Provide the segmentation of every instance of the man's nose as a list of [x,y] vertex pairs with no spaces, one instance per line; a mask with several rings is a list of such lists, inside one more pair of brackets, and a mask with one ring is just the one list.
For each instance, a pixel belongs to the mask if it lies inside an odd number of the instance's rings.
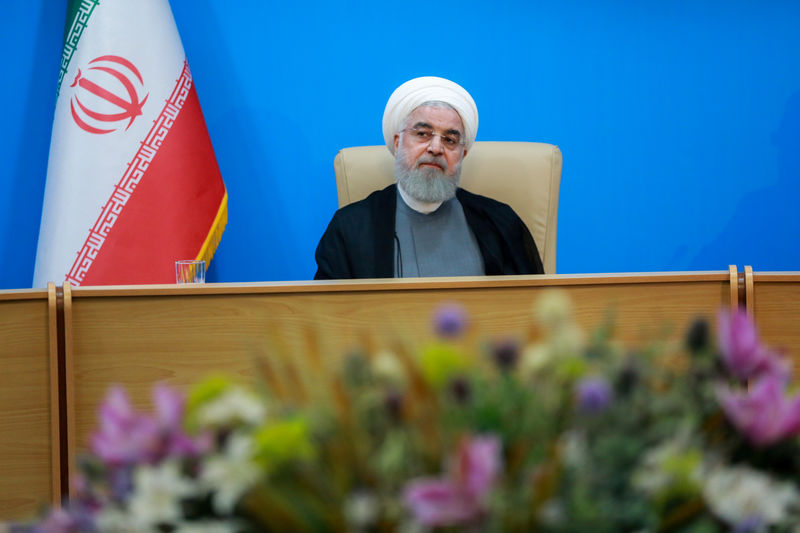
[[443,145],[439,135],[434,135],[428,145],[428,152],[435,154],[441,154],[443,151]]

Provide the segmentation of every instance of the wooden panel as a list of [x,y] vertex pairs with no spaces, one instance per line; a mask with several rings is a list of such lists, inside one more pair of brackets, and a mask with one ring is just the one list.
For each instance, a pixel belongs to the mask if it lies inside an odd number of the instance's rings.
[[740,304],[738,296],[738,276],[737,267],[734,265],[729,265],[729,291],[730,295],[729,299],[731,308],[737,308]]
[[48,292],[44,290],[24,290],[20,291],[0,291],[0,521],[28,518],[43,504],[51,503],[58,492],[57,437],[57,404],[50,391],[56,392],[56,379],[51,384],[51,318],[54,327],[54,301],[48,301]]
[[754,279],[752,266],[746,265],[744,274],[745,280],[745,308],[748,317],[753,318],[754,314]]
[[755,319],[764,342],[776,349],[785,350],[787,354],[793,361],[795,379],[800,379],[800,273],[753,273],[753,306]]
[[153,381],[187,384],[217,370],[249,378],[256,374],[258,357],[275,352],[300,360],[312,343],[318,346],[323,362],[330,362],[359,345],[368,344],[372,349],[391,346],[399,337],[415,343],[431,336],[430,317],[441,302],[460,302],[480,325],[482,333],[490,335],[524,335],[529,329],[533,301],[542,291],[555,286],[567,291],[573,300],[578,323],[590,329],[611,313],[616,313],[618,337],[632,342],[664,335],[674,338],[681,336],[687,323],[699,312],[710,317],[730,301],[729,272],[687,274],[595,276],[552,276],[464,279],[286,283],[128,288],[76,288],[72,290],[70,355],[74,374],[73,387],[74,430],[78,449],[84,448],[94,424],[97,406],[112,383],[125,383],[138,406],[147,406]]

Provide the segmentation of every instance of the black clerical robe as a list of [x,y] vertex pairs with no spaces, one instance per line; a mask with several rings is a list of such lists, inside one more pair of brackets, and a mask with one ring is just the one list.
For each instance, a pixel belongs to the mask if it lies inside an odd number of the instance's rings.
[[[396,184],[375,192],[364,199],[341,208],[335,214],[318,244],[315,256],[318,268],[314,279],[393,278],[394,274],[394,252],[395,216],[397,197]],[[508,205],[486,197],[459,188],[455,194],[463,208],[467,223],[475,236],[484,261],[485,273],[490,275],[543,274],[543,268],[536,244],[524,223]]]

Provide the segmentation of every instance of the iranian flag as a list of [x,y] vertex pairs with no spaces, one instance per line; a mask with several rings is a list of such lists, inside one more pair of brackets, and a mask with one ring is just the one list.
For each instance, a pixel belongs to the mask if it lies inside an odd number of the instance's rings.
[[175,261],[179,259],[211,259],[227,223],[227,193],[218,168],[191,75],[167,0],[69,0],[56,106],[33,285],[40,288],[50,281],[84,285],[175,283]]

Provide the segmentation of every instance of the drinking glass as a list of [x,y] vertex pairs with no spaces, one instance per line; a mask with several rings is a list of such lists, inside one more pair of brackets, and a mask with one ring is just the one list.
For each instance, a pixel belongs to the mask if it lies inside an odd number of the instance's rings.
[[193,283],[205,283],[205,260],[179,260],[175,262],[176,268],[176,279],[178,284]]

